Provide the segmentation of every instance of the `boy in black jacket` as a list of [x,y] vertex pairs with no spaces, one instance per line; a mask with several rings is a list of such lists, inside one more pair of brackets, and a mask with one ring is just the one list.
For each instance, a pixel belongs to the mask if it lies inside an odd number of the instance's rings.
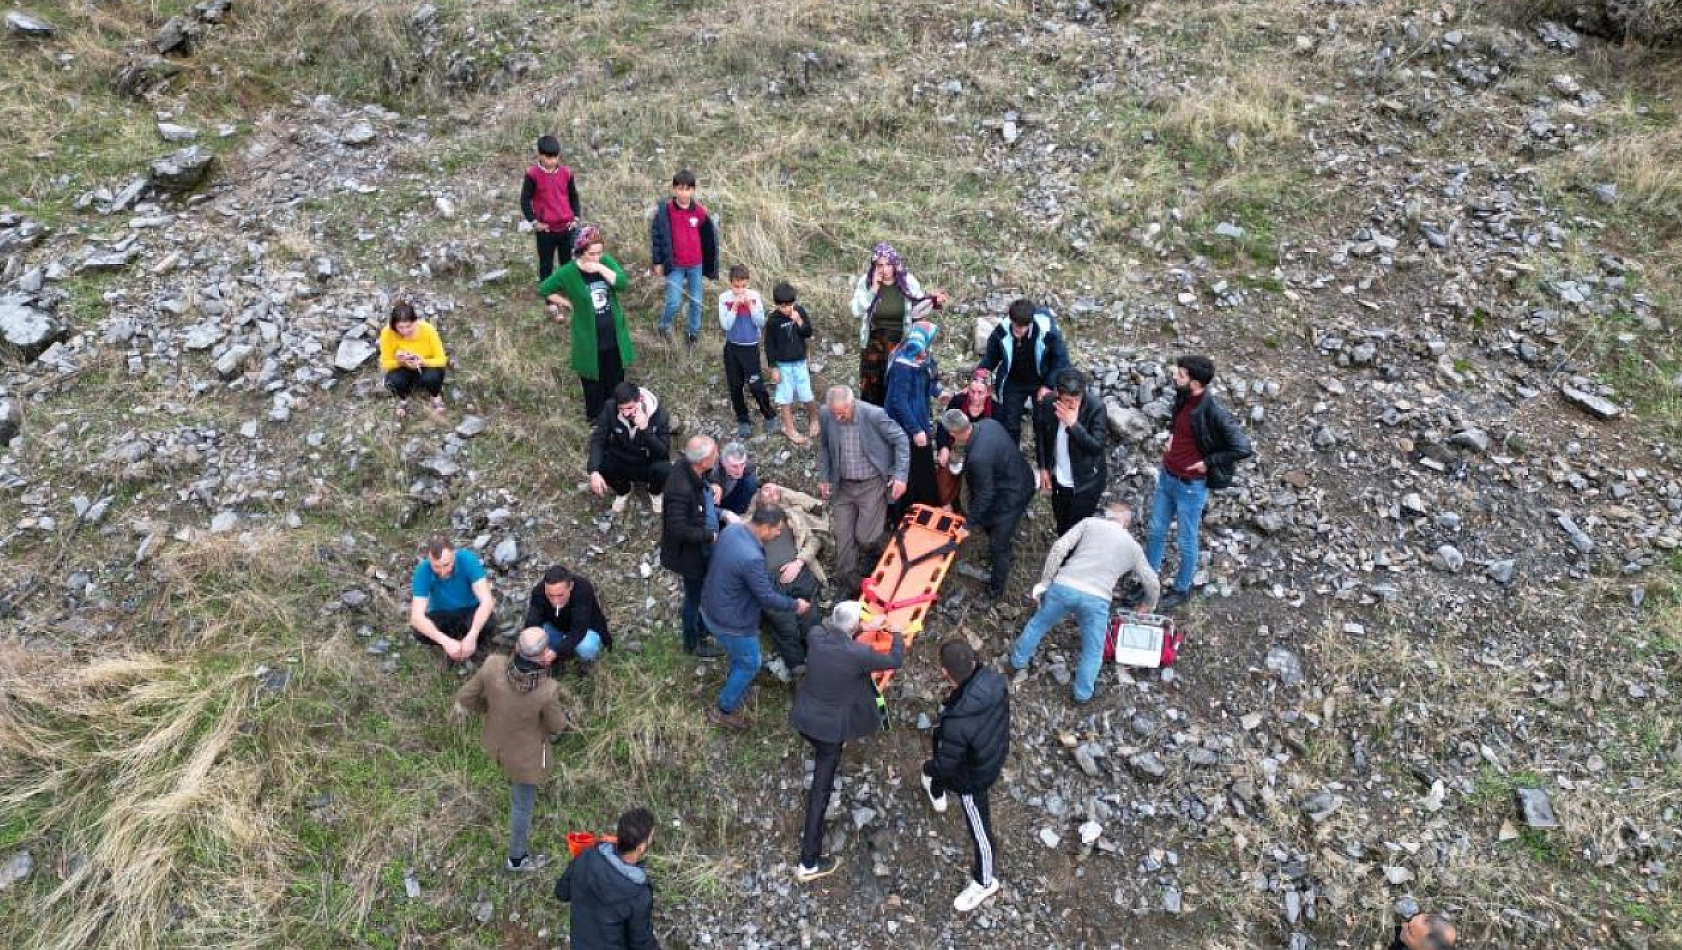
[[[808,340],[813,336],[812,322],[805,309],[797,303],[796,289],[783,281],[773,288],[773,309],[766,326],[764,341],[770,381],[776,387],[774,397],[781,415],[782,433],[795,445],[803,445],[820,435],[818,412],[807,363]],[[803,436],[794,426],[792,404],[797,401],[805,403],[809,431]]]
[[922,784],[936,812],[945,812],[947,805],[946,790],[957,791],[974,847],[973,879],[954,901],[955,910],[969,913],[997,893],[1001,885],[994,875],[995,852],[990,827],[989,790],[999,777],[1009,750],[1010,716],[1007,682],[999,672],[981,665],[974,650],[963,640],[951,640],[940,645],[941,674],[956,687],[944,701],[932,737],[933,757],[922,765]]

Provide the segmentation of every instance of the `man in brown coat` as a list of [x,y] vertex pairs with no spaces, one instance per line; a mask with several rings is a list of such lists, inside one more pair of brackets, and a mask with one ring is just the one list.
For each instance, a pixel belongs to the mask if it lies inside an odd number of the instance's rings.
[[482,742],[485,751],[497,762],[511,783],[512,801],[507,869],[515,872],[536,871],[548,863],[548,856],[528,854],[530,824],[538,785],[546,781],[554,765],[550,737],[564,730],[566,719],[559,701],[559,685],[544,673],[555,657],[544,629],[530,626],[520,633],[512,656],[492,655],[458,693],[451,714],[452,721],[463,721],[470,711],[485,715]]

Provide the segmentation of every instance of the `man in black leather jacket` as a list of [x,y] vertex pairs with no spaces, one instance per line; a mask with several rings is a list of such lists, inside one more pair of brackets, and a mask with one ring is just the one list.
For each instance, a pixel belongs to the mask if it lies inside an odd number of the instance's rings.
[[1184,602],[1190,594],[1197,567],[1200,523],[1209,491],[1231,486],[1235,464],[1253,454],[1252,445],[1229,412],[1206,389],[1216,373],[1213,362],[1207,356],[1189,355],[1178,358],[1173,374],[1176,396],[1173,409],[1171,437],[1162,461],[1153,502],[1146,551],[1151,568],[1160,576],[1169,525],[1176,524],[1180,560],[1172,588],[1158,603],[1158,611],[1168,611]]
[[937,813],[947,810],[947,790],[957,792],[975,850],[971,881],[954,901],[955,909],[969,913],[999,891],[1000,885],[994,874],[994,846],[990,828],[989,789],[997,781],[1009,752],[1010,720],[1008,686],[1002,674],[981,664],[974,650],[964,640],[950,640],[940,645],[941,674],[955,687],[944,701],[932,737],[932,757],[922,765],[922,785]]
[[1038,403],[1034,419],[1039,491],[1050,493],[1057,536],[1061,536],[1077,523],[1094,515],[1107,480],[1107,421],[1102,403],[1097,394],[1088,391],[1086,378],[1076,370],[1067,369],[1059,376],[1052,394]]

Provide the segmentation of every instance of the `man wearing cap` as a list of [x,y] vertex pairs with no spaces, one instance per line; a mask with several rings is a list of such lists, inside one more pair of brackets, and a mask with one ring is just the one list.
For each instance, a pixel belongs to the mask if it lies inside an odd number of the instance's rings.
[[854,639],[861,627],[861,605],[855,601],[842,601],[833,608],[827,623],[812,628],[807,646],[807,674],[800,685],[790,712],[790,723],[813,748],[814,766],[801,843],[801,859],[794,876],[802,884],[825,876],[834,871],[837,861],[823,854],[824,818],[845,743],[873,734],[879,728],[873,672],[900,669],[904,656],[903,633],[894,628],[890,653],[882,653]]
[[453,722],[462,722],[470,712],[483,714],[482,748],[499,764],[511,785],[510,835],[505,869],[517,872],[533,872],[548,864],[548,856],[529,854],[529,835],[537,788],[547,779],[554,766],[550,738],[565,729],[566,719],[559,702],[559,685],[545,673],[555,654],[548,648],[548,637],[540,627],[528,627],[519,634],[513,655],[492,654],[458,692],[450,716]]
[[1021,423],[1025,403],[1031,400],[1036,402],[1048,396],[1058,376],[1069,364],[1066,348],[1052,312],[1022,297],[1010,305],[1007,319],[995,327],[987,342],[981,366],[992,371],[998,404],[995,414],[1014,442],[1020,443]]
[[548,638],[548,645],[555,655],[552,671],[559,674],[568,660],[575,660],[577,673],[582,677],[590,674],[603,649],[612,649],[613,641],[606,619],[592,582],[562,565],[554,565],[546,571],[541,581],[532,589],[522,627],[542,627]]
[[1086,376],[1073,369],[1067,369],[1058,377],[1053,395],[1037,403],[1035,416],[1036,450],[1039,472],[1039,491],[1050,494],[1057,535],[1062,535],[1077,523],[1094,515],[1107,482],[1107,417],[1097,393],[1088,392]]

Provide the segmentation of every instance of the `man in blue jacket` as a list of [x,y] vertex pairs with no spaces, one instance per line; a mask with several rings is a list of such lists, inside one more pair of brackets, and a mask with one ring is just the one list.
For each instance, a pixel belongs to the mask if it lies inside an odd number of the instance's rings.
[[700,610],[703,621],[729,655],[730,671],[716,703],[708,708],[706,718],[710,722],[742,731],[748,724],[739,712],[761,664],[759,632],[764,610],[806,612],[811,608],[808,600],[792,598],[775,590],[767,568],[764,544],[781,533],[787,516],[780,507],[768,505],[757,508],[747,522],[728,526],[719,533],[712,552],[702,592]]
[[1014,441],[1019,444],[1025,402],[1037,403],[1050,395],[1058,377],[1070,365],[1064,341],[1050,309],[1036,307],[1029,299],[1021,298],[1010,304],[1007,320],[1000,322],[989,337],[979,367],[993,372],[997,404],[994,416],[1004,427]]

